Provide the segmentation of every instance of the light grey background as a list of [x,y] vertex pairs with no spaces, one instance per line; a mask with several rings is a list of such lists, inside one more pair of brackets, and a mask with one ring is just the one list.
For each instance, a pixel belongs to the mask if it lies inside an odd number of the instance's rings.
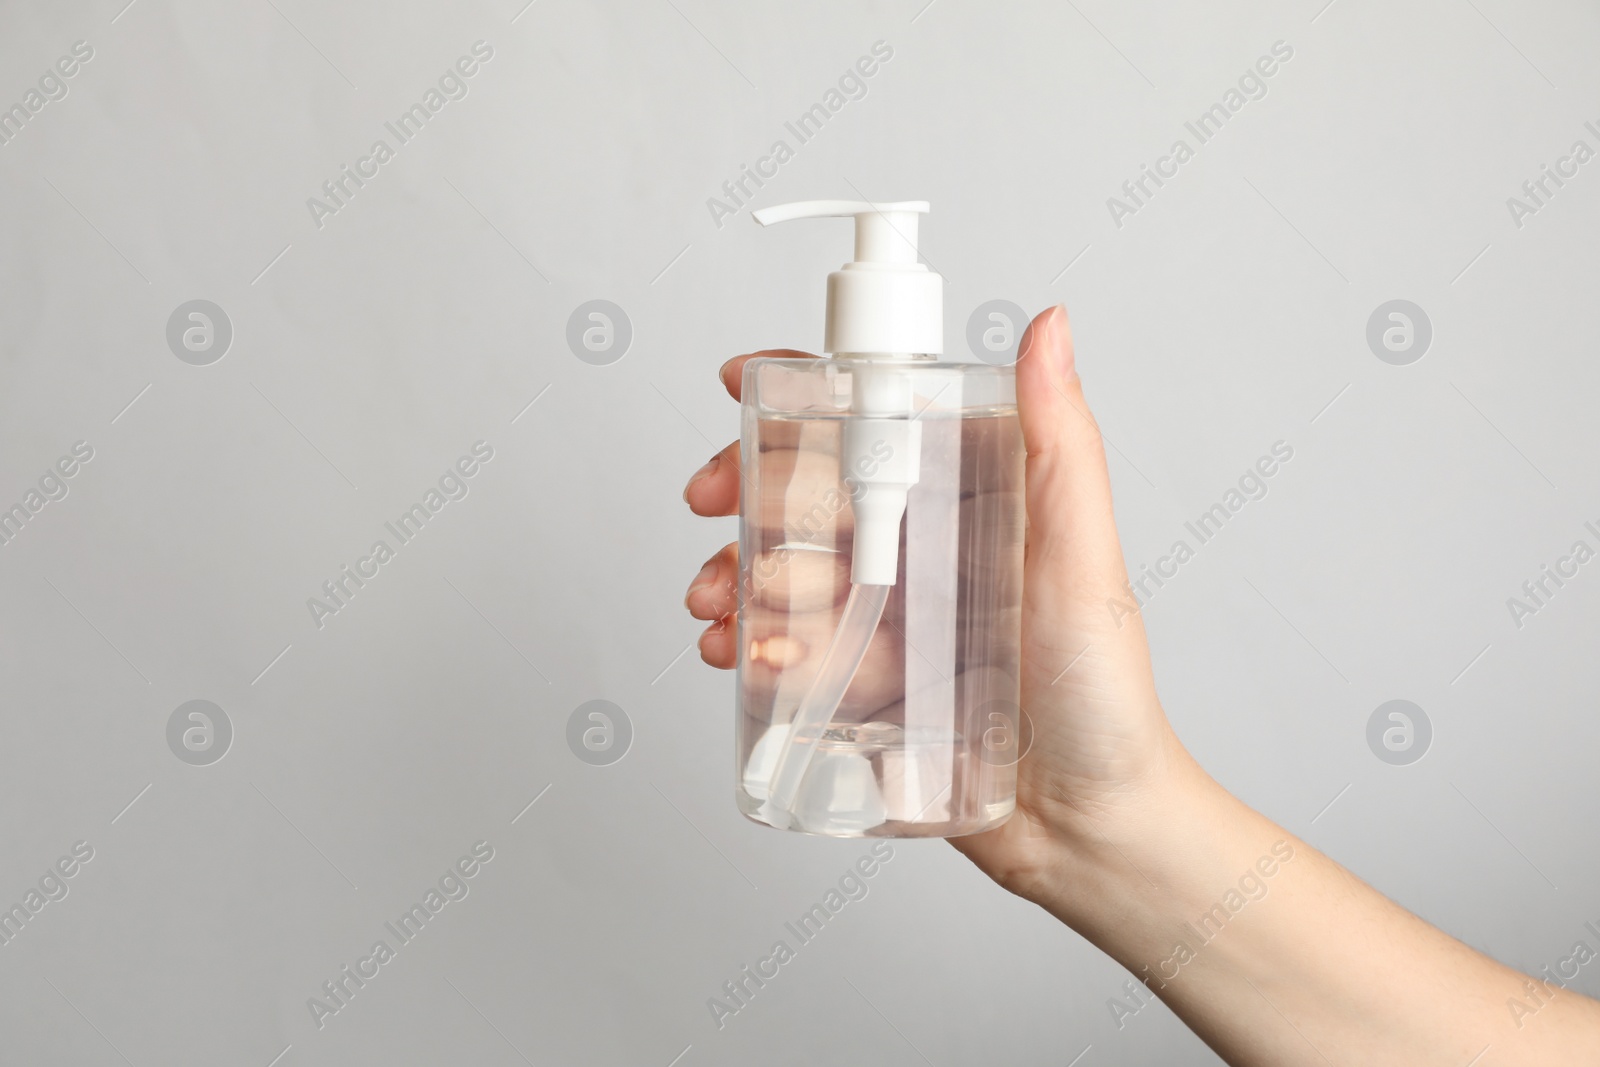
[[[0,506],[10,507],[80,439],[95,456],[0,554],[0,904],[12,905],[79,839],[96,855],[0,954],[0,1028],[8,1064],[1081,1064],[1217,1062],[1159,1005],[1117,1024],[1108,1006],[1127,974],[1041,912],[1002,893],[939,842],[907,843],[830,926],[720,1031],[705,1003],[827,890],[866,846],[769,832],[741,819],[731,800],[732,679],[698,663],[682,589],[735,523],[693,519],[678,499],[684,479],[737,430],[714,370],[737,352],[819,341],[823,274],[847,258],[848,232],[825,223],[761,232],[743,209],[719,229],[705,203],[881,39],[894,57],[756,196],[756,206],[809,197],[930,198],[923,250],[947,280],[947,339],[960,357],[969,311],[988,299],[1071,306],[1085,382],[1107,436],[1129,565],[1152,562],[1279,439],[1295,457],[1146,607],[1163,699],[1185,742],[1229,788],[1444,929],[1521,968],[1555,963],[1600,915],[1595,804],[1600,563],[1589,564],[1519,630],[1506,602],[1600,519],[1594,412],[1599,160],[1517,227],[1505,202],[1600,120],[1600,12],[1575,0],[992,4],[918,0],[813,6],[711,0],[388,2],[98,0],[0,6],[0,104],[10,106],[80,39],[95,55],[0,153]],[[496,850],[471,887],[319,1030],[307,1001],[479,839]],[[480,439],[495,458],[321,630],[305,604]],[[494,58],[320,230],[305,204],[480,39]],[[1194,159],[1118,228],[1106,204],[1281,39],[1294,56]],[[593,367],[566,348],[568,315],[593,298],[624,307],[635,337],[619,363]],[[1392,367],[1367,349],[1367,316],[1394,298],[1425,308],[1435,337],[1420,362]],[[568,714],[595,698],[623,707],[635,734],[621,762],[592,767],[567,748]],[[1367,748],[1367,718],[1391,698],[1415,701],[1434,726],[1426,758],[1392,767]],[[222,761],[193,767],[167,749],[168,716],[196,698],[224,708],[235,734]],[[168,315],[193,298],[216,302],[234,327],[224,359],[193,367],[167,349]]]

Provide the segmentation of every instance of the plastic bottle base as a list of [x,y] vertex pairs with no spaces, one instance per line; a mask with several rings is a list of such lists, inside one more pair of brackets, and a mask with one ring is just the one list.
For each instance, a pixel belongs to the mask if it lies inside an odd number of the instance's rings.
[[953,838],[983,832],[1002,825],[1016,809],[1014,799],[991,805],[976,818],[927,822],[888,820],[866,828],[861,827],[861,820],[847,817],[835,820],[811,818],[803,823],[792,819],[786,826],[780,817],[773,817],[764,803],[741,793],[736,797],[741,813],[753,822],[767,827],[815,836],[838,838]]

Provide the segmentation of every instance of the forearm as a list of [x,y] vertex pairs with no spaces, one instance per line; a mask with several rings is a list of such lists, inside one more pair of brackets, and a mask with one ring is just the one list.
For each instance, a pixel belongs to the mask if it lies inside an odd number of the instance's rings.
[[[1270,1064],[1465,1065],[1489,1047],[1480,1065],[1600,1062],[1600,1004],[1533,980],[1485,957],[1405,911],[1305,843],[1236,800],[1181,754],[1151,793],[1114,818],[1085,819],[1062,843],[1060,892],[1043,902],[1052,912],[1124,965],[1227,1061],[1239,1067]],[[1527,1005],[1527,1012],[1512,1011],[1512,1000]]]

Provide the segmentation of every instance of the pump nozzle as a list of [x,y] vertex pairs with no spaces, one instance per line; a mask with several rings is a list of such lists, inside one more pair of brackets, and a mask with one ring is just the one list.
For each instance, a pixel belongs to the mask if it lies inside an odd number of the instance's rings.
[[853,358],[892,359],[942,352],[942,278],[918,261],[918,217],[931,209],[927,201],[873,203],[861,201],[819,200],[778,205],[753,212],[754,220],[762,226],[800,219],[845,217],[855,219],[854,260],[829,275],[824,352]]
[[918,263],[917,238],[918,216],[931,211],[928,201],[880,203],[840,200],[817,200],[791,203],[754,211],[753,218],[762,225],[809,218],[854,217],[857,224],[855,262]]

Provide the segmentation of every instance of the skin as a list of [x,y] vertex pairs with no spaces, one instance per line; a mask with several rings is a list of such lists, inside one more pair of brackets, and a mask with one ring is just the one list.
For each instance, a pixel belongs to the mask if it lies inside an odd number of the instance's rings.
[[[1127,600],[1103,442],[1081,390],[1066,311],[1057,306],[1036,317],[1024,337],[1017,366],[1018,403],[1027,451],[1022,700],[1034,723],[1034,744],[1019,765],[1017,812],[1000,828],[950,842],[1000,886],[1042,907],[1121,963],[1227,1062],[1240,1067],[1347,1064],[1369,1067],[1447,1067],[1600,1063],[1600,1003],[1563,988],[1555,970],[1531,978],[1480,954],[1399,907],[1314,848],[1233,797],[1198,765],[1174,735],[1157,696],[1142,620],[1136,615],[1114,622],[1106,601]],[[685,602],[693,617],[711,622],[698,646],[706,663],[727,670],[736,664],[737,545],[731,543],[709,560],[690,586]],[[694,513],[713,517],[738,513],[740,448],[736,441],[692,477],[684,496]],[[755,356],[802,356],[789,350],[732,359],[721,371],[722,382],[737,401],[743,364]]]

